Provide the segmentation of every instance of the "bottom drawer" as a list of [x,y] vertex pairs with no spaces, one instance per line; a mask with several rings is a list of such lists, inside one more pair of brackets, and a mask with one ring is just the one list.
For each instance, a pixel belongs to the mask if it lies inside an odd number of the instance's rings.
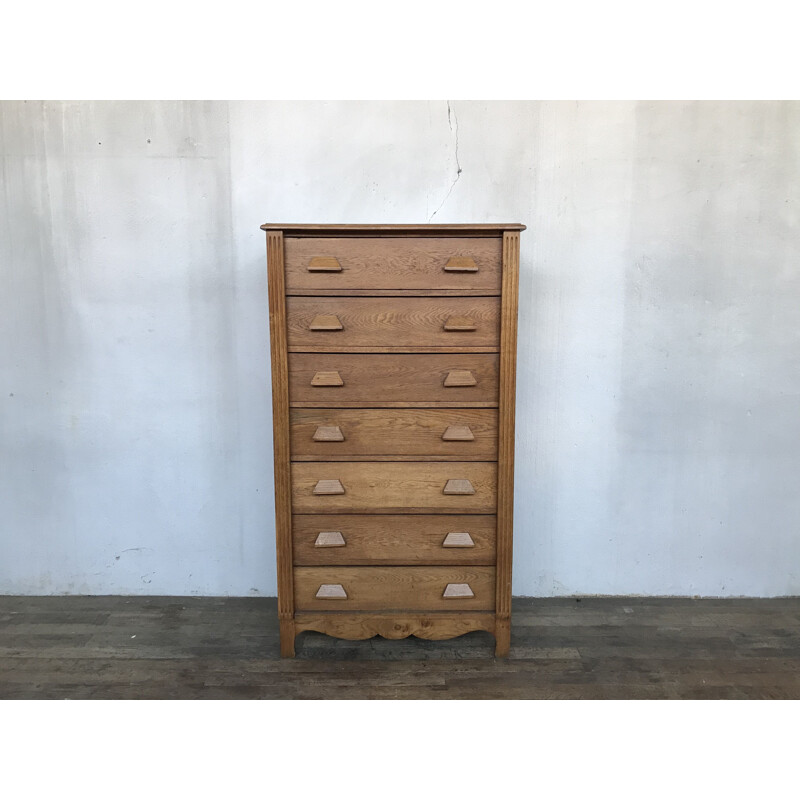
[[427,611],[495,610],[495,568],[490,566],[460,567],[298,567],[294,569],[295,610],[366,611],[422,610]]

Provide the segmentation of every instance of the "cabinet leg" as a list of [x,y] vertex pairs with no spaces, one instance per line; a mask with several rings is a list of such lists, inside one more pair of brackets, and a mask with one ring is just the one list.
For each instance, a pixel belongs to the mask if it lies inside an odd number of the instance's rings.
[[506,657],[509,655],[510,643],[510,618],[501,619],[497,618],[495,622],[495,636],[496,640],[495,657]]
[[295,656],[295,627],[293,619],[279,620],[280,636],[280,654],[282,658],[289,658]]

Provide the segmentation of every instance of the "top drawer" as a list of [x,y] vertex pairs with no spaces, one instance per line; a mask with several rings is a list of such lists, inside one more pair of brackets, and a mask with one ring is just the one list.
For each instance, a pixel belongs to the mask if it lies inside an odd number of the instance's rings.
[[500,295],[501,284],[502,240],[498,238],[400,238],[288,238],[284,240],[285,253],[286,289],[287,294],[324,290],[449,290],[474,294]]

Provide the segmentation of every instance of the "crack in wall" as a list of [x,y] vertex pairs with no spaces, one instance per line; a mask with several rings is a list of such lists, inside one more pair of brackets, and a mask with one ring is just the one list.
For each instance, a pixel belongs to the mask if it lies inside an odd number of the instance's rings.
[[454,108],[452,108],[449,99],[447,105],[448,124],[452,133],[453,131],[453,119],[455,122],[455,129],[454,133],[455,141],[455,157],[457,170],[456,175],[449,188],[447,193],[440,204],[427,220],[430,222],[443,206],[449,197],[460,178],[462,171],[460,164],[458,153],[458,121]]

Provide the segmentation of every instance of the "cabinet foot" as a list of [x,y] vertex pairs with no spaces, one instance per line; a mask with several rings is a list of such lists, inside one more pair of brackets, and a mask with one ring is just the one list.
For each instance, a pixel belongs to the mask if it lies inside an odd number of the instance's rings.
[[295,624],[293,619],[287,620],[280,620],[279,624],[280,632],[280,654],[282,658],[290,658],[295,656]]
[[508,657],[510,648],[510,619],[497,619],[495,625],[495,636],[496,640],[495,657]]

